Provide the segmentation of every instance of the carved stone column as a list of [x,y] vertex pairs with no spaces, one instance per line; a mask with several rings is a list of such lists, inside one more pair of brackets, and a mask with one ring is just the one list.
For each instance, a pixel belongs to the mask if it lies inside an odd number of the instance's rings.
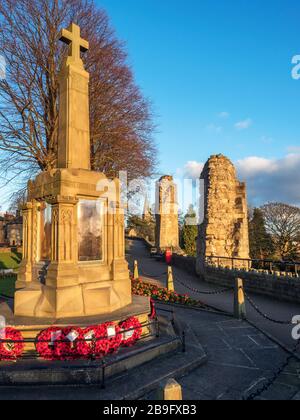
[[52,219],[51,258],[51,263],[48,269],[48,272],[46,280],[46,286],[60,288],[78,285],[78,269],[77,262],[78,258],[77,231],[77,199],[68,197],[61,197],[59,196],[51,201],[52,209]]
[[32,280],[32,245],[33,225],[32,223],[33,205],[32,201],[25,204],[22,209],[23,221],[23,258],[19,268],[18,277],[16,285],[16,289],[25,288]]
[[[125,259],[125,235],[124,228],[125,230],[124,221],[124,217],[123,210],[118,202],[115,205],[113,217],[113,251],[114,255],[113,268],[114,281],[120,281],[128,279],[128,270],[129,270],[127,261]],[[128,293],[128,283],[124,281],[124,288],[126,289],[126,293]]]

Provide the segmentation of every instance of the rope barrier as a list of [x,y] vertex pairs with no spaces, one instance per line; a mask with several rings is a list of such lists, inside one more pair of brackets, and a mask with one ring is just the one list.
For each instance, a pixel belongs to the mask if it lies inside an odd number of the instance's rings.
[[229,291],[233,291],[234,289],[233,287],[227,288],[221,290],[207,291],[201,291],[195,288],[189,286],[178,278],[177,276],[174,276],[176,281],[184,287],[189,290],[193,292],[198,294],[209,295],[216,295],[225,293]]
[[273,323],[281,325],[291,325],[292,323],[292,321],[286,321],[276,320],[272,318],[266,314],[261,310],[259,308],[257,305],[250,297],[245,291],[244,293],[246,298],[249,303],[256,312],[265,319]]

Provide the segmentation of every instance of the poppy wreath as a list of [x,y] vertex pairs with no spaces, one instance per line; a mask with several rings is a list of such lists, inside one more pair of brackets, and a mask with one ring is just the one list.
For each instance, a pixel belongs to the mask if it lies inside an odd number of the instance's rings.
[[120,347],[123,339],[123,334],[122,336],[121,328],[113,322],[109,322],[105,324],[106,329],[106,333],[109,346],[109,350],[108,351],[109,353],[113,353],[119,350]]
[[132,317],[125,321],[120,323],[120,328],[122,332],[123,339],[121,345],[125,347],[130,347],[134,345],[140,338],[142,334],[142,325],[139,320],[135,317]]
[[54,333],[55,334],[57,334],[62,330],[56,327],[51,327],[49,328],[44,330],[40,332],[36,338],[35,346],[36,348],[37,353],[43,358],[47,360],[55,360],[54,342],[52,341]]
[[46,360],[71,360],[78,357],[78,340],[81,336],[82,332],[79,328],[68,327],[62,329],[58,327],[51,327],[45,330],[44,330],[37,336],[36,343],[36,349],[39,355]]
[[72,360],[77,359],[79,354],[78,349],[78,339],[80,339],[83,331],[79,328],[71,327],[67,327],[62,329],[61,334],[57,336],[54,345],[54,354],[56,359],[61,360]]
[[[21,342],[24,340],[21,332],[11,327],[7,327],[0,331],[0,361],[8,361],[15,360],[23,354],[24,348],[24,342]],[[1,341],[3,340],[11,340],[11,342]]]
[[93,326],[87,328],[82,331],[82,336],[79,341],[77,346],[79,354],[84,357],[88,357],[93,355],[97,358],[101,358],[105,356],[118,350],[121,344],[122,340],[122,335],[119,326],[111,322],[97,326]]

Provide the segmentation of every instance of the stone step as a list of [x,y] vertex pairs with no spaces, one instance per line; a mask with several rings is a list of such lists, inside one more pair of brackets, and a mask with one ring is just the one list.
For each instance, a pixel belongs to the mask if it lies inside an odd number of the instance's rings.
[[[83,361],[85,360],[62,362],[51,362],[38,359],[36,360],[25,360],[14,364],[2,363],[0,373],[0,387],[13,386],[24,386],[37,385],[41,386],[58,385],[74,385],[101,384],[102,380],[102,361]],[[117,354],[106,359],[105,377],[109,377],[120,374],[150,361],[164,354],[176,351],[180,345],[180,340],[175,337],[168,337],[164,336],[157,339],[142,341],[134,347],[127,349],[123,349]]]
[[[77,385],[55,386],[51,385],[43,386],[34,386],[30,385],[22,386],[0,386],[0,399],[16,399],[55,400],[64,399],[75,400],[81,399],[86,400],[133,400],[144,399],[152,395],[155,400],[157,390],[161,382],[171,378],[179,379],[207,362],[207,356],[203,349],[198,342],[194,342],[194,338],[190,337],[186,347],[186,352],[182,353],[181,343],[177,338],[160,338],[160,344],[151,343],[147,352],[140,353],[136,348],[132,353],[132,357],[126,361],[119,360],[122,367],[121,371],[109,377],[108,371],[105,389],[101,388],[102,373],[98,367],[93,367],[89,370],[90,376],[88,374],[84,375],[82,367],[77,369],[77,375],[72,367],[68,369],[73,371],[74,376],[78,380]],[[84,387],[84,379],[88,378],[86,384]],[[98,379],[95,383],[91,380],[94,378]],[[69,371],[68,375],[72,375]]]

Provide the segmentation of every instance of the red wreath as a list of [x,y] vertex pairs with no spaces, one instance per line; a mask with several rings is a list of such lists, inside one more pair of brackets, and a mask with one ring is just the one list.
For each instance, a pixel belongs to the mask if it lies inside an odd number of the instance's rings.
[[[36,341],[36,350],[40,356],[47,360],[71,360],[78,357],[79,352],[78,349],[78,340],[82,337],[82,332],[80,328],[69,327],[65,328],[54,327],[50,327],[39,334]],[[69,334],[74,333],[73,339],[71,340]]]
[[[24,340],[21,332],[11,327],[7,327],[0,331],[0,361],[8,361],[15,360],[23,354],[24,348],[24,342],[21,342]],[[11,340],[11,342],[7,342],[6,340]]]
[[[39,355],[46,360],[55,360],[56,358],[55,345],[56,347],[55,341],[51,341],[53,340],[53,334],[58,333],[63,330],[60,329],[62,328],[55,327],[51,327],[49,328],[44,330],[39,333],[36,339],[36,344],[35,342],[36,349]],[[59,333],[58,337],[61,335]]]
[[142,334],[142,325],[138,319],[134,317],[132,317],[127,320],[121,323],[120,324],[120,328],[122,332],[123,339],[121,345],[126,347],[130,347],[134,345],[140,338]]
[[56,359],[61,360],[72,360],[77,359],[79,354],[78,347],[78,339],[80,339],[83,331],[79,328],[71,327],[67,327],[62,329],[62,333],[58,336],[54,344],[54,351]]
[[[122,341],[122,336],[120,332],[120,328],[116,325],[111,322],[102,325],[89,327],[83,330],[81,338],[78,343],[78,351],[81,356],[86,357],[93,356],[97,358],[101,358],[107,355],[107,354],[115,352],[120,346]],[[112,337],[108,337],[108,327],[114,327],[116,334]]]
[[[119,326],[112,322],[105,323],[107,340],[109,344],[109,353],[113,353],[117,351],[120,347],[123,339],[121,329]],[[111,327],[114,328],[115,332],[115,335],[111,337],[108,337],[108,329]]]

